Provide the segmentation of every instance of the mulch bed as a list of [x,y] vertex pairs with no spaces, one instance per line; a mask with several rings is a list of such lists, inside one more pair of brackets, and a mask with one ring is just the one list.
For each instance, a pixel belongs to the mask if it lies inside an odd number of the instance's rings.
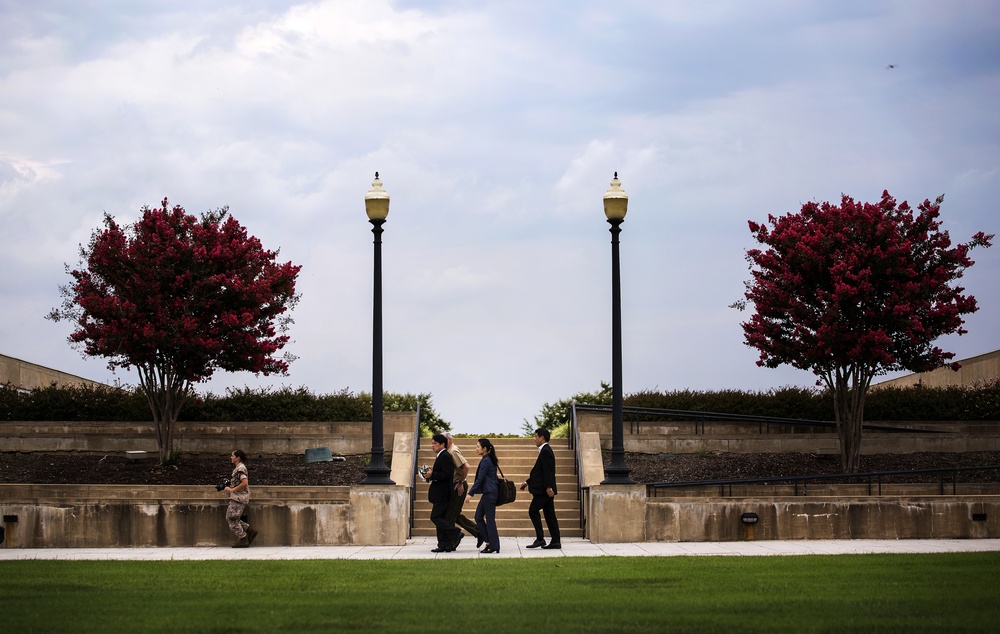
[[[696,454],[626,454],[626,462],[632,469],[630,476],[635,481],[644,483],[698,481],[708,480],[834,474],[842,472],[839,455],[820,455],[800,453],[770,453],[742,454],[713,452]],[[1000,465],[1000,452],[926,453],[861,455],[860,472],[898,471],[943,468]],[[1000,469],[989,471],[958,472],[957,482],[1000,482]],[[939,482],[941,475],[932,473],[893,476],[882,481],[902,483]]]
[[[0,453],[0,483],[64,484],[203,485],[215,485],[229,477],[233,468],[226,455],[208,458],[183,458],[173,465],[161,466],[155,457],[141,460],[133,460],[119,454],[103,456],[97,455],[25,453],[6,453]],[[249,457],[246,463],[252,485],[347,486],[360,482],[365,476],[364,470],[369,456],[345,456],[346,461],[305,463],[304,456],[300,454],[274,457]]]

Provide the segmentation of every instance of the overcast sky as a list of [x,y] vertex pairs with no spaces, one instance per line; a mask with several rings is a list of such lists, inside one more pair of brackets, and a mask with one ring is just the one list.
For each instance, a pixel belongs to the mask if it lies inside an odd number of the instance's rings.
[[[371,390],[372,237],[362,201],[377,169],[392,200],[383,243],[385,390],[432,393],[436,410],[460,432],[516,432],[547,403],[598,387],[611,378],[611,241],[600,200],[616,170],[631,202],[621,238],[625,394],[645,389],[763,389],[815,383],[813,375],[789,368],[759,369],[738,325],[750,315],[726,307],[742,297],[751,238],[746,221],[797,211],[808,200],[877,200],[884,189],[913,205],[945,193],[942,220],[956,243],[1000,228],[1000,9],[994,1],[741,1],[495,2],[188,0],[27,2],[0,0],[0,353],[98,380],[115,381],[102,359],[85,359],[66,342],[71,326],[43,319],[60,302],[58,288],[105,211],[128,224],[164,197],[196,214],[224,206],[269,248],[302,267],[290,351],[299,357],[285,378],[222,373],[201,388],[223,394],[227,386],[305,386],[318,393]],[[1000,248],[977,250],[964,282],[982,309],[966,321],[969,334],[942,341],[960,359],[1000,348]]]

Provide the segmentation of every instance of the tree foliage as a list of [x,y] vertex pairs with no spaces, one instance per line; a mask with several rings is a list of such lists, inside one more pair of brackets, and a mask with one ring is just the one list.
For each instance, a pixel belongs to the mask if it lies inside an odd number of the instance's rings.
[[258,374],[286,374],[290,357],[275,357],[288,341],[289,311],[297,301],[295,283],[300,267],[290,263],[276,263],[277,252],[268,250],[223,208],[195,218],[179,206],[170,207],[165,197],[160,208],[143,207],[140,218],[134,225],[121,225],[106,213],[103,228],[95,230],[88,245],[80,248],[80,267],[69,271],[75,282],[61,288],[63,304],[48,315],[52,320],[70,320],[76,328],[68,340],[88,355],[107,357],[109,368],[135,368],[156,425],[161,460],[167,460],[172,449],[174,424],[193,384],[209,379],[216,370],[249,371]]
[[963,316],[977,311],[976,299],[956,283],[973,263],[967,253],[975,246],[990,247],[992,237],[978,232],[968,243],[952,246],[948,232],[941,230],[939,218],[941,198],[919,204],[916,214],[905,201],[899,205],[885,190],[879,203],[858,203],[844,194],[838,207],[828,202],[803,204],[800,212],[769,218],[767,224],[748,222],[755,240],[766,248],[747,250],[751,273],[744,298],[755,305],[755,313],[742,325],[746,344],[760,351],[759,366],[776,367],[784,363],[814,372],[834,396],[834,411],[840,435],[843,469],[852,473],[858,466],[865,397],[873,376],[896,370],[926,371],[943,365],[955,356],[933,344],[942,334],[965,334]]
[[[428,393],[415,394],[411,393],[399,393],[383,392],[383,410],[395,412],[417,412],[419,404],[421,436],[425,437],[451,430],[451,423],[443,419],[436,411],[432,402],[432,394]],[[358,396],[361,401],[366,403],[370,412],[372,405],[372,393],[363,391]]]
[[612,405],[612,385],[602,381],[601,388],[598,392],[580,392],[569,398],[560,400],[554,403],[544,403],[539,414],[535,416],[532,423],[525,419],[522,424],[522,430],[525,435],[533,436],[535,428],[543,428],[552,431],[570,421],[571,415],[571,410],[573,403],[603,405]]

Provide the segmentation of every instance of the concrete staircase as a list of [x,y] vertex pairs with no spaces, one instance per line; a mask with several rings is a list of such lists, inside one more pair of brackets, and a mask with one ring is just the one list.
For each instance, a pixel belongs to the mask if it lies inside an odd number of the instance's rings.
[[[583,537],[583,532],[580,526],[580,501],[575,454],[570,450],[566,439],[553,439],[550,443],[555,456],[558,492],[555,504],[561,535],[565,537]],[[499,463],[506,477],[518,485],[526,479],[537,457],[537,448],[532,438],[495,438],[490,440],[494,445]],[[518,490],[517,501],[497,508],[497,526],[500,537],[534,537],[534,530],[527,514],[531,496],[528,492]],[[435,529],[429,519],[431,506],[427,499],[428,484],[417,476],[412,534],[416,536],[435,536]],[[454,440],[470,465],[468,481],[471,488],[480,458],[475,453],[476,439],[459,438]],[[433,465],[434,459],[429,438],[421,438],[417,465]],[[479,496],[463,508],[463,515],[473,521]],[[546,528],[545,539],[550,538]]]

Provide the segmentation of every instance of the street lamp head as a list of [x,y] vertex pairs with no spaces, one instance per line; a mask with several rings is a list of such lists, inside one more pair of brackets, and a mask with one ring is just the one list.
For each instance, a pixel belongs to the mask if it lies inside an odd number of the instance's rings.
[[616,171],[614,177],[610,184],[611,186],[603,197],[604,208],[606,216],[609,221],[623,221],[627,212],[628,198],[627,193],[622,189]]
[[378,172],[375,172],[375,178],[372,183],[372,187],[365,196],[365,207],[369,220],[374,221],[385,221],[389,211],[389,206],[390,198],[387,192],[383,189],[381,180],[379,178]]

